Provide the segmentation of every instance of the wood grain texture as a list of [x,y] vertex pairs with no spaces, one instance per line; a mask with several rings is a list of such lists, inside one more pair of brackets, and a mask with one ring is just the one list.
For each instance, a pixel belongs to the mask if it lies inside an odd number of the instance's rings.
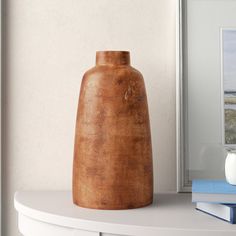
[[96,53],[96,66],[85,73],[82,81],[78,107],[76,126],[74,152],[73,175],[73,200],[75,204],[83,207],[101,209],[126,209],[142,207],[152,203],[153,197],[153,176],[152,157],[151,138],[147,100],[144,82],[143,78],[140,72],[130,66],[130,59],[129,52],[123,51],[105,51]]

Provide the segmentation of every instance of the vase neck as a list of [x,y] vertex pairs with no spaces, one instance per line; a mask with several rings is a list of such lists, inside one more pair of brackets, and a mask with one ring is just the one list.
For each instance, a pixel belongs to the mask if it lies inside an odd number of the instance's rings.
[[130,65],[130,53],[127,51],[100,51],[96,52],[96,65]]

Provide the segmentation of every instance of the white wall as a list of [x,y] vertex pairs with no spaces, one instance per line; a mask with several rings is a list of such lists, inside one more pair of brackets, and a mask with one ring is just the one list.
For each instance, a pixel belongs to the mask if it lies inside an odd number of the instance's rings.
[[5,138],[3,162],[3,196],[4,236],[18,236],[16,212],[13,207],[13,195],[16,190],[40,190],[71,189],[71,176],[75,122],[77,103],[82,75],[88,68],[93,66],[95,61],[95,51],[108,49],[127,50],[131,52],[132,65],[140,70],[144,74],[148,96],[152,130],[155,182],[155,191],[172,191],[176,190],[175,149],[175,0],[46,0],[24,0],[18,1],[8,0],[6,5],[7,35],[6,75],[4,84],[5,98]]

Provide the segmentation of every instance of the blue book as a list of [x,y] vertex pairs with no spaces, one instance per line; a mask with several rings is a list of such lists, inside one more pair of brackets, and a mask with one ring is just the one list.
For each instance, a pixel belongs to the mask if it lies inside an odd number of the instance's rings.
[[215,217],[226,221],[232,224],[235,224],[236,222],[236,205],[234,204],[215,204],[209,203],[197,202],[196,205],[196,209],[202,212],[206,213]]
[[202,180],[193,180],[192,183],[192,201],[195,202],[200,202],[217,203],[232,204],[236,204],[236,186],[228,184],[225,180],[206,180],[200,179]]

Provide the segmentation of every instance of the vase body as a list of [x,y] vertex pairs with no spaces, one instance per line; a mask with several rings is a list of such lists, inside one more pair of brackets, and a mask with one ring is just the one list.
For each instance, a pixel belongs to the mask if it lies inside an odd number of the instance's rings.
[[226,179],[229,184],[236,185],[236,152],[235,150],[233,151],[229,151],[227,154],[227,155],[225,162],[225,175]]
[[105,51],[96,53],[96,66],[85,73],[82,81],[77,114],[74,151],[73,174],[73,199],[74,203],[82,207],[100,209],[126,209],[142,207],[152,203],[153,197],[153,176],[152,155],[151,138],[147,100],[144,82],[143,78],[140,72],[130,66],[129,52],[123,51]]

